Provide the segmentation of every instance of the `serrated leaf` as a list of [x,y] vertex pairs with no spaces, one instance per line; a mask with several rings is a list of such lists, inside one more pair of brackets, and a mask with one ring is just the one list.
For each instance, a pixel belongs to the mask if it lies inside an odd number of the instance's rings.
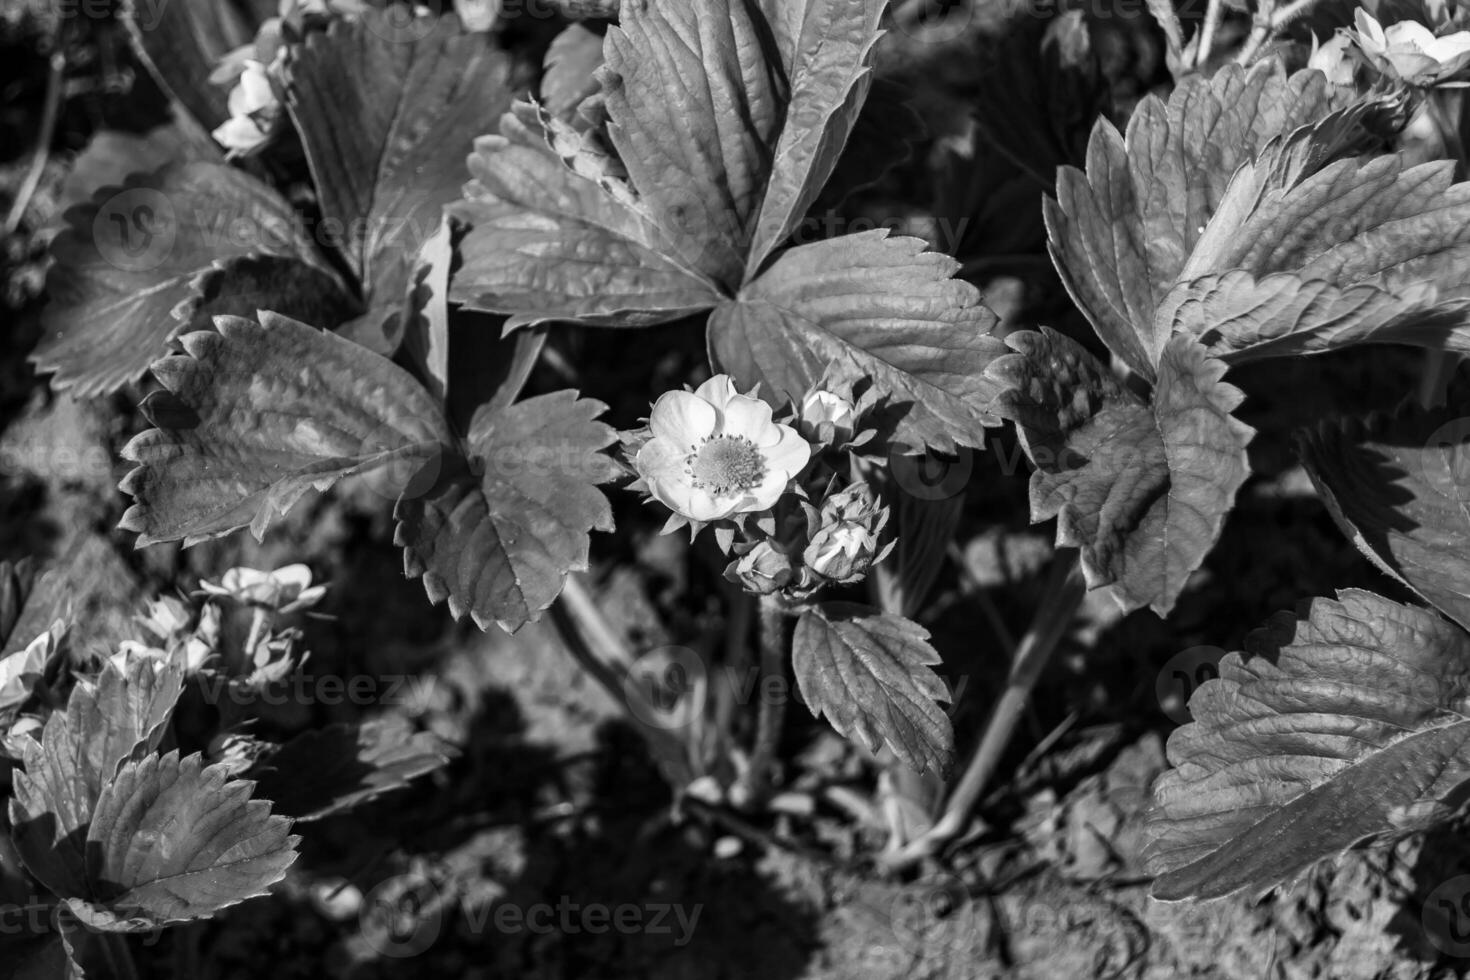
[[125,762],[141,758],[157,750],[182,690],[183,670],[179,664],[140,657],[131,659],[123,670],[109,659],[95,682],[78,681],[64,709],[53,712],[42,729],[40,741],[25,741],[24,772],[16,775],[10,809],[14,840],[30,872],[59,895],[80,895],[86,887],[83,836],[101,793]]
[[1168,755],[1175,768],[1158,779],[1146,828],[1152,838],[1145,853],[1158,899],[1212,898],[1248,889],[1258,893],[1294,878],[1317,861],[1369,840],[1413,832],[1452,810],[1470,778],[1470,637],[1428,610],[1404,606],[1369,592],[1345,591],[1336,600],[1314,599],[1302,620],[1283,613],[1247,641],[1247,654],[1230,654],[1219,664],[1219,678],[1202,684],[1188,705],[1194,721],[1169,738]]
[[846,603],[829,603],[806,610],[798,621],[793,640],[792,661],[799,692],[814,715],[825,716],[835,730],[875,751],[885,744],[913,769],[946,772],[952,763],[953,733],[948,716],[938,705],[950,698],[944,682],[930,668],[941,659],[928,642],[928,632],[905,618]]
[[1326,424],[1304,435],[1300,442],[1302,460],[1335,520],[1360,549],[1385,572],[1407,585],[1466,629],[1470,629],[1470,487],[1464,462],[1470,454],[1470,391],[1463,382],[1452,389],[1449,403],[1429,410],[1408,401],[1396,413]]
[[995,409],[1015,422],[1022,444],[1035,466],[1030,485],[1032,521],[1058,517],[1057,544],[1078,547],[1088,588],[1112,585],[1115,598],[1126,611],[1146,605],[1165,616],[1215,542],[1236,493],[1249,474],[1245,448],[1254,431],[1230,415],[1244,396],[1222,379],[1225,366],[1188,337],[1176,337],[1165,346],[1151,405],[1131,392],[1081,346],[1054,331],[1013,333],[1006,341],[1018,353],[998,361],[992,373],[1007,389]]
[[707,309],[748,282],[794,229],[830,175],[866,94],[867,65],[882,5],[807,0],[763,8],[727,0],[697,0],[682,4],[630,3],[605,38],[602,98],[616,160],[573,129],[524,106],[502,121],[501,136],[482,139],[470,167],[475,177],[457,214],[475,225],[464,246],[465,264],[455,280],[455,295],[482,310],[512,314],[511,326],[559,318],[611,325],[647,325]]
[[610,503],[596,487],[621,475],[616,462],[601,451],[616,441],[616,431],[595,419],[607,408],[599,401],[578,398],[575,391],[562,391],[529,399],[509,406],[486,405],[477,412],[467,439],[470,457],[468,466],[445,470],[428,492],[403,495],[394,513],[399,523],[395,541],[405,548],[405,574],[422,577],[431,602],[446,601],[456,619],[469,614],[483,630],[492,621],[510,632],[535,619],[558,596],[569,572],[587,569],[590,529],[612,530]]
[[[576,171],[553,152],[547,118],[535,104],[519,103],[501,120],[500,135],[479,138],[468,165],[473,179],[465,189],[465,200],[452,209],[454,216],[472,226],[460,245],[461,265],[452,279],[451,298],[473,309],[514,314],[509,325],[530,325],[558,319],[605,325],[643,325],[674,320],[713,306],[720,296],[715,286],[663,250],[663,234],[614,177],[599,175],[596,158],[579,164],[585,172]],[[619,194],[609,193],[608,186],[620,187]]]
[[1001,389],[984,372],[1008,348],[990,333],[997,322],[972,285],[950,277],[958,266],[949,256],[927,251],[921,239],[888,237],[880,230],[848,235],[788,250],[734,301],[720,305],[709,319],[710,360],[745,388],[761,382],[768,397],[797,398],[823,377],[856,381],[869,376],[885,399],[884,412],[894,417],[893,439],[914,452],[926,445],[942,450],[983,444],[985,426],[996,423],[990,404]]
[[339,281],[303,233],[296,212],[277,192],[245,172],[219,164],[194,162],[169,167],[153,175],[131,178],[123,188],[104,188],[85,206],[68,213],[68,227],[51,244],[54,263],[46,281],[50,299],[42,314],[42,337],[33,356],[39,370],[56,372],[51,384],[80,396],[107,393],[137,378],[186,324],[200,300],[198,280],[220,263],[243,256],[274,255],[313,267],[321,281]]
[[244,777],[255,781],[255,796],[271,801],[273,812],[301,821],[314,820],[345,811],[384,794],[406,787],[412,780],[442,767],[451,759],[452,749],[431,732],[414,732],[399,715],[357,724],[343,723],[303,733],[256,762]]
[[369,311],[363,324],[348,327],[378,353],[392,354],[404,330],[399,309],[419,250],[439,227],[444,205],[458,198],[465,175],[463,160],[486,123],[506,111],[521,80],[508,55],[488,43],[484,34],[463,33],[456,18],[419,14],[410,25],[393,24],[389,13],[370,9],[359,18],[335,20],[325,33],[313,33],[292,57],[286,103],[303,143],[326,223],[345,230],[341,251],[355,274]]
[[295,859],[298,838],[291,836],[289,819],[272,815],[269,802],[251,798],[252,783],[230,779],[226,765],[204,767],[201,755],[181,756],[175,752],[126,763],[103,792],[87,835],[87,865],[91,897],[67,895],[69,908],[87,925],[105,931],[135,932],[205,917],[266,892],[281,879]]
[[101,188],[122,186],[129,176],[154,172],[171,164],[196,160],[224,163],[224,155],[218,144],[191,122],[186,123],[176,119],[140,134],[119,130],[101,130],[92,136],[85,147],[73,160],[57,196],[56,208],[63,212],[77,205],[85,205]]
[[427,468],[433,469],[454,440],[434,398],[401,367],[339,336],[266,312],[259,323],[226,316],[215,321],[218,332],[191,333],[180,339],[187,353],[162,359],[152,367],[164,390],[149,396],[142,408],[155,427],[138,435],[123,448],[123,457],[139,465],[123,479],[122,488],[136,499],[119,526],[139,532],[138,545],[180,539],[192,543],[248,526],[257,537],[309,489],[322,490],[347,475],[370,472],[378,490],[391,500]]
[[[1167,102],[1146,97],[1130,119],[1126,139],[1106,121],[1098,122],[1088,148],[1086,173],[1065,166],[1058,175],[1057,199],[1044,202],[1052,256],[1070,293],[1109,348],[1134,371],[1151,380],[1157,357],[1173,332],[1200,333],[1216,324],[1178,324],[1155,318],[1168,290],[1198,277],[1243,267],[1258,276],[1273,272],[1294,272],[1304,281],[1326,278],[1344,286],[1360,279],[1329,276],[1311,259],[1361,230],[1354,221],[1371,218],[1366,227],[1389,220],[1378,208],[1348,219],[1342,209],[1355,197],[1324,207],[1323,190],[1360,169],[1356,161],[1329,162],[1371,142],[1362,122],[1389,107],[1379,100],[1344,107],[1320,72],[1304,71],[1286,78],[1272,62],[1247,72],[1229,65],[1208,79],[1196,76],[1183,80]],[[1375,161],[1361,180],[1371,182],[1390,164]],[[1273,227],[1265,242],[1256,241],[1262,224]],[[1421,183],[1418,176],[1405,176],[1404,188]],[[1403,207],[1415,208],[1410,193],[1403,194]],[[1256,250],[1253,259],[1235,253]]]

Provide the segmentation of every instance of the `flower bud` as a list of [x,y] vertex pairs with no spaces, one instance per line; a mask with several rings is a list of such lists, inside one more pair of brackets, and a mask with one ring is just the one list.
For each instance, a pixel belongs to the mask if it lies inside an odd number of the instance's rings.
[[769,541],[760,541],[748,552],[730,564],[725,575],[731,581],[740,584],[746,591],[756,595],[770,595],[785,587],[793,578],[794,572],[789,556]]
[[860,580],[874,564],[886,555],[886,549],[880,551],[878,545],[879,537],[888,519],[888,508],[878,503],[869,486],[859,483],[828,497],[822,504],[818,526],[812,534],[803,555],[803,561],[812,572],[830,581],[848,583]]
[[852,402],[839,394],[821,389],[811,391],[803,400],[800,408],[798,423],[799,431],[809,440],[835,445],[843,445],[853,437],[856,423],[856,411]]

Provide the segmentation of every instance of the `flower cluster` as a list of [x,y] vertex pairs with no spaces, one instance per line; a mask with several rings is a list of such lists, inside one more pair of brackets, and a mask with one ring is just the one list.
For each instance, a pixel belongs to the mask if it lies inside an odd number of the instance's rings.
[[[825,450],[847,451],[866,441],[873,433],[858,431],[859,412],[849,392],[820,386],[804,396],[788,421],[776,421],[771,406],[754,394],[740,394],[730,377],[719,374],[693,391],[669,391],[654,403],[647,430],[624,439],[635,452],[634,465],[648,494],[674,512],[665,531],[689,524],[696,532],[709,523],[722,522],[715,535],[722,549],[733,556],[725,576],[755,595],[801,600],[827,584],[855,583],[888,552],[879,542],[888,513],[864,483],[834,489],[849,467],[813,467],[814,459]],[[817,507],[811,503],[814,480],[827,484]]]
[[1360,7],[1355,13],[1355,29],[1349,35],[1364,59],[1383,75],[1419,88],[1463,86],[1470,83],[1453,80],[1470,65],[1470,31],[1460,31],[1439,37],[1424,24],[1407,20],[1394,23],[1386,27]]

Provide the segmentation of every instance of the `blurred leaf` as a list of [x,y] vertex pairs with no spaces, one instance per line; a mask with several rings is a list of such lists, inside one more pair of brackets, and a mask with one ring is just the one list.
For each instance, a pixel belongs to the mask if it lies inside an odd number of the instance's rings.
[[1470,773],[1470,688],[1470,637],[1430,611],[1401,605],[1371,593],[1349,590],[1332,599],[1313,599],[1302,620],[1284,612],[1247,640],[1247,652],[1225,656],[1218,677],[1203,684],[1188,703],[1194,722],[1175,731],[1167,744],[1172,769],[1157,781],[1147,827],[1152,838],[1146,853],[1155,899],[1215,898],[1246,889],[1259,893],[1292,879],[1320,860],[1371,840],[1409,834],[1445,817],[1464,800]]
[[244,172],[221,164],[199,162],[174,165],[151,175],[131,178],[124,187],[99,190],[90,203],[68,213],[68,227],[52,242],[53,265],[46,282],[50,299],[42,314],[42,337],[32,358],[41,372],[54,371],[53,387],[70,389],[77,396],[106,394],[136,379],[186,325],[211,288],[208,283],[233,258],[270,255],[304,264],[312,271],[300,273],[317,291],[342,292],[338,279],[302,232],[297,212],[276,191]]
[[255,797],[271,801],[273,812],[303,822],[343,812],[384,794],[406,787],[413,779],[443,767],[451,758],[452,748],[430,732],[413,732],[402,716],[389,716],[357,724],[342,723],[303,733],[257,761],[243,778],[255,781]]
[[124,0],[122,17],[138,56],[164,91],[178,101],[206,133],[229,117],[227,87],[211,84],[209,77],[225,54],[254,40],[259,23],[276,10],[265,11],[266,3],[239,3],[228,0],[177,3],[164,0]]
[[1151,405],[1124,387],[1086,349],[1049,328],[1040,333],[1023,331],[1006,338],[1016,354],[999,361],[991,373],[1008,388],[996,403],[996,411],[1015,421],[1021,442],[1036,468],[1030,483],[1032,522],[1058,517],[1057,544],[1080,547],[1082,566],[1089,589],[1112,584],[1114,596],[1125,611],[1149,605],[1161,616],[1169,613],[1187,581],[1213,547],[1235,495],[1249,474],[1245,447],[1254,431],[1231,415],[1244,396],[1221,379],[1226,368],[1186,336],[1173,338],[1164,349]]
[[569,120],[581,103],[601,90],[596,73],[603,63],[603,35],[577,22],[569,25],[553,39],[546,54],[540,88],[540,99],[546,110],[553,117]]
[[800,694],[814,715],[825,716],[835,730],[875,752],[885,743],[907,765],[918,771],[947,772],[952,763],[953,734],[949,719],[938,703],[950,699],[944,683],[930,668],[941,659],[928,642],[928,632],[908,619],[845,603],[827,603],[802,613],[793,638],[792,662]]

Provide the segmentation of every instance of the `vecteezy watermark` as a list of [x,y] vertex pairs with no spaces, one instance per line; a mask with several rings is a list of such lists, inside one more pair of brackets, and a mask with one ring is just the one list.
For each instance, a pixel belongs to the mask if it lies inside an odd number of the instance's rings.
[[954,454],[942,454],[929,451],[918,453],[906,453],[901,446],[888,457],[889,470],[895,483],[905,492],[919,499],[933,501],[948,499],[962,492],[968,484],[974,468],[974,451],[958,445]]
[[1421,923],[1431,944],[1445,954],[1454,957],[1470,957],[1470,875],[1459,875],[1444,882],[1431,891],[1425,900],[1421,913]]
[[165,263],[172,255],[178,232],[178,218],[171,200],[160,191],[144,187],[127,188],[112,196],[100,206],[93,220],[92,231],[94,244],[100,257],[119,270],[136,273],[150,271]]
[[1188,723],[1192,717],[1188,707],[1189,701],[1199,687],[1208,681],[1219,677],[1219,665],[1227,651],[1215,646],[1203,645],[1189,648],[1174,654],[1159,672],[1156,683],[1156,693],[1160,707],[1164,714],[1178,724]]
[[[718,686],[722,696],[739,705],[762,704],[807,704],[798,684],[788,676],[761,673],[759,666],[711,665],[693,649],[677,646],[661,646],[643,653],[630,665],[623,682],[625,700],[631,713],[644,724],[666,730],[681,730],[703,715],[712,691]],[[940,678],[950,693],[950,711],[954,711],[969,683],[968,674],[949,678],[941,674]]]
[[937,877],[924,880],[904,888],[893,897],[887,910],[887,919],[898,942],[905,951],[915,956],[932,955],[939,946],[956,953],[982,949],[989,932],[989,925],[984,908],[973,899],[960,878],[942,872]]
[[526,903],[503,902],[467,905],[423,874],[408,874],[385,880],[368,894],[359,915],[359,932],[369,947],[382,957],[405,958],[421,955],[439,939],[452,916],[472,935],[601,935],[606,934],[668,936],[675,947],[683,947],[692,940],[704,907],[703,903],[628,902],[624,903],[582,902],[564,894],[553,901]]
[[274,707],[289,705],[318,705],[326,707],[352,706],[359,707],[405,706],[423,703],[436,683],[433,677],[416,675],[354,675],[294,673],[278,681],[257,687],[217,673],[198,674],[200,693],[207,703],[216,705],[228,702],[238,706],[263,705]]
[[1420,475],[1429,486],[1443,497],[1461,504],[1470,503],[1470,418],[1462,418],[1449,421],[1435,429],[1425,442],[1425,450],[1419,457]]

